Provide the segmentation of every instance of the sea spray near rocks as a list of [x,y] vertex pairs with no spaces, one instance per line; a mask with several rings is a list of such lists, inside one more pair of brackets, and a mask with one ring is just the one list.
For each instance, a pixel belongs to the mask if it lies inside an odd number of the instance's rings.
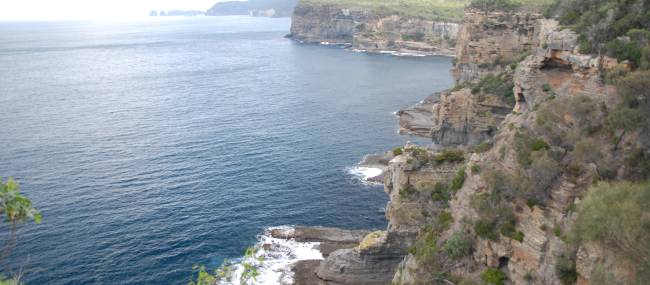
[[292,265],[298,261],[307,260],[322,260],[323,256],[319,249],[320,242],[299,242],[292,238],[282,238],[274,237],[273,234],[290,237],[295,235],[295,228],[291,226],[270,227],[262,234],[258,236],[258,241],[253,247],[252,254],[241,258],[225,265],[230,266],[233,274],[217,283],[223,285],[240,284],[246,266],[253,266],[259,275],[247,279],[248,285],[275,284],[293,284],[293,278]]
[[369,183],[373,184],[380,183],[376,178],[382,175],[383,170],[379,168],[358,166],[354,167],[347,168],[347,172],[364,183]]
[[243,279],[250,285],[273,284],[301,284],[310,284],[315,276],[313,272],[324,258],[339,250],[352,248],[358,246],[361,239],[370,232],[366,230],[348,230],[335,228],[321,227],[289,226],[280,226],[267,228],[262,235],[258,235],[258,241],[244,257],[226,264],[230,269],[227,277],[217,283],[222,285],[239,284],[246,269],[257,273],[247,276],[256,276]]

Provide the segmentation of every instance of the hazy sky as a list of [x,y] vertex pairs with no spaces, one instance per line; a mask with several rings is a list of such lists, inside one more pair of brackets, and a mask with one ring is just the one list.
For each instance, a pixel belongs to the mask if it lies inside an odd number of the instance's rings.
[[0,21],[19,20],[78,20],[133,19],[146,17],[151,10],[163,10],[165,11],[173,9],[190,10],[206,10],[211,7],[214,3],[225,0],[0,0]]

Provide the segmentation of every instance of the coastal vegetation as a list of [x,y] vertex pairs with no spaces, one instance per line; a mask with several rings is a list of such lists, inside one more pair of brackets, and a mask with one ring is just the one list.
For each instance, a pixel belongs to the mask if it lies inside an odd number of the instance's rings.
[[650,24],[649,3],[643,0],[626,0],[622,1],[610,0],[566,0],[564,1],[556,1],[547,9],[546,16],[557,16],[562,24],[571,28],[579,33],[580,51],[584,53],[608,54],[622,60],[630,60],[637,67],[649,68],[650,52],[648,45]]
[[650,280],[650,226],[650,216],[647,211],[650,207],[650,182],[645,181],[640,183],[624,182],[601,183],[591,188],[583,200],[577,208],[577,219],[573,230],[574,242],[578,244],[595,243],[602,247],[619,262],[634,267],[637,284],[641,284],[643,280]]
[[445,21],[460,21],[463,16],[463,12],[468,0],[375,0],[377,1],[369,0],[301,0],[301,3],[309,4],[328,5],[346,8],[358,8],[373,11],[382,14],[396,14],[408,17],[415,17],[425,19]]
[[531,0],[471,0],[469,7],[486,11],[509,11],[524,7],[530,8],[533,7],[541,7],[553,3],[553,0],[541,0],[537,1]]
[[212,273],[207,271],[205,265],[194,265],[192,269],[193,275],[187,285],[211,285],[218,284],[220,281],[225,282],[232,282],[236,280],[233,280],[238,267],[240,273],[238,282],[243,285],[250,284],[250,281],[255,281],[260,274],[259,269],[260,265],[264,262],[264,257],[261,255],[257,255],[257,249],[254,247],[248,247],[245,251],[243,257],[240,262],[236,264],[227,259],[223,261],[221,265],[213,270]]
[[[4,241],[0,254],[0,261],[9,255],[16,244],[17,234],[18,228],[30,221],[34,221],[36,224],[40,224],[42,220],[42,216],[40,212],[34,208],[31,201],[20,193],[20,188],[18,183],[10,177],[5,181],[0,181],[0,212],[4,217],[4,222],[3,226],[9,227],[8,240]],[[22,273],[18,273],[8,278],[0,275],[0,284],[7,285],[22,284],[20,280]]]

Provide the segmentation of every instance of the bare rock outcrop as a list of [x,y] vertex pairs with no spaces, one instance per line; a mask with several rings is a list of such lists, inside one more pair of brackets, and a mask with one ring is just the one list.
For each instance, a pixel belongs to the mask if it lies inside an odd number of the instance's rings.
[[484,11],[471,9],[466,12],[457,36],[456,62],[453,72],[455,80],[459,83],[468,82],[477,82],[482,77],[488,74],[494,74],[502,72],[508,64],[518,61],[522,56],[536,49],[540,41],[540,35],[545,29],[545,21],[540,13],[531,11],[508,12],[498,11]]
[[513,107],[498,96],[491,94],[473,94],[469,88],[463,88],[459,90],[439,92],[434,98],[430,97],[412,107],[398,111],[397,114],[401,133],[408,133],[432,138],[433,143],[443,146],[456,146],[461,145],[472,146],[489,139],[494,135],[499,125],[506,115],[510,113]]

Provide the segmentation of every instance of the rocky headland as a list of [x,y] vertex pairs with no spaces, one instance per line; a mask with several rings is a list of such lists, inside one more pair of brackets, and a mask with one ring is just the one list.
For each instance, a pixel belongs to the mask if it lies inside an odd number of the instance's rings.
[[289,17],[292,15],[294,7],[296,6],[297,0],[249,0],[247,1],[229,1],[217,2],[209,9],[205,13],[206,16],[217,16],[240,15],[246,15],[258,17]]
[[454,49],[460,20],[452,17],[437,17],[432,14],[428,17],[395,11],[391,8],[379,9],[375,7],[357,4],[353,1],[337,1],[327,0],[321,1],[301,0],[293,12],[290,37],[301,42],[340,45],[359,51],[376,52],[393,52],[398,54],[415,55],[454,55]]
[[[385,230],[351,235],[343,247],[324,251],[324,260],[303,262],[294,266],[297,284],[645,284],[648,239],[642,234],[640,221],[632,231],[623,225],[625,217],[598,213],[636,210],[641,220],[646,221],[647,211],[622,196],[602,203],[600,193],[615,189],[627,189],[650,176],[650,139],[647,112],[649,79],[629,61],[581,51],[580,34],[560,26],[558,20],[546,17],[537,9],[493,9],[468,8],[462,21],[453,28],[453,38],[435,31],[436,23],[412,21],[399,16],[375,14],[362,9],[302,4],[296,8],[291,36],[302,41],[346,44],[356,48],[407,50],[413,47],[398,40],[412,24],[420,26],[426,38],[446,38],[447,42],[429,49],[453,51],[456,57],[453,70],[457,85],[452,89],[433,94],[416,105],[397,112],[401,132],[429,137],[444,150],[434,150],[408,144],[385,156],[384,189],[390,199],[386,212],[388,226]],[[618,229],[603,236],[592,233],[599,228],[600,221]],[[382,29],[370,42],[363,31]],[[641,183],[642,195],[649,190]],[[332,235],[326,231],[318,235]]]

